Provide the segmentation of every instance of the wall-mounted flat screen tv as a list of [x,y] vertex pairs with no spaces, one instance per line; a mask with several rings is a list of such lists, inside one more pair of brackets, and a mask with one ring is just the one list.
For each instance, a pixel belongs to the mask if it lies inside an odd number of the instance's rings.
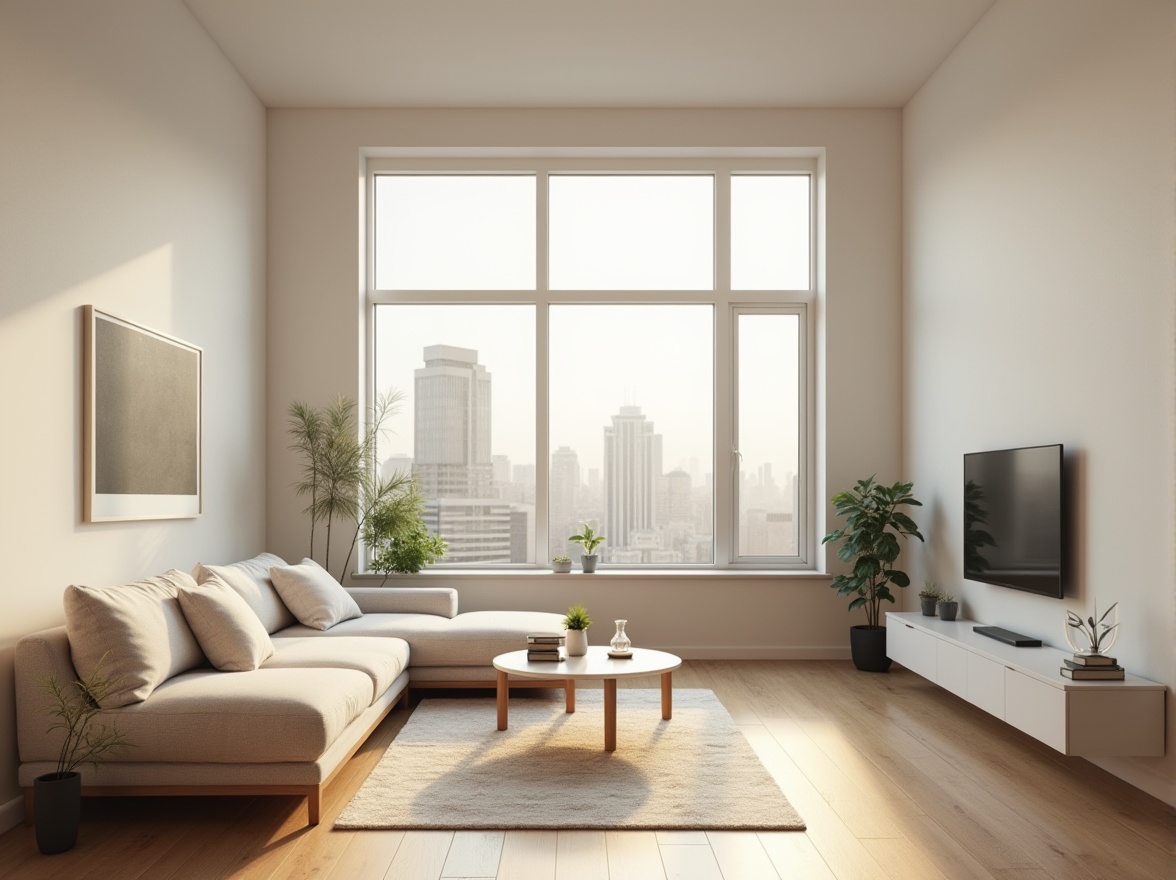
[[1065,547],[1065,502],[1062,444],[971,453],[964,455],[963,534],[964,578],[1061,599],[1066,578]]

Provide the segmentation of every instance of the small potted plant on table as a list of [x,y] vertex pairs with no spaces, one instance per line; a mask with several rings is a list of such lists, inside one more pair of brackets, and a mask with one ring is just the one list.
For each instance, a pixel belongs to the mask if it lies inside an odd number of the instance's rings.
[[582,570],[586,573],[594,573],[600,557],[595,553],[597,547],[606,540],[604,536],[595,534],[593,528],[587,523],[583,523],[582,533],[571,536],[568,540],[574,543],[580,544],[584,551],[581,557]]
[[568,610],[563,621],[566,632],[565,646],[568,656],[583,656],[587,654],[588,645],[587,638],[587,631],[592,621],[583,605],[573,605]]

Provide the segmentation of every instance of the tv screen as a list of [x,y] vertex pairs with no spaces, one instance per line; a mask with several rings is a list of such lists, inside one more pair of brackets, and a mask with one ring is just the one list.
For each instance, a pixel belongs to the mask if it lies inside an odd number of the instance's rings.
[[1063,448],[1061,444],[964,454],[964,578],[1062,599],[1065,571],[1064,546]]

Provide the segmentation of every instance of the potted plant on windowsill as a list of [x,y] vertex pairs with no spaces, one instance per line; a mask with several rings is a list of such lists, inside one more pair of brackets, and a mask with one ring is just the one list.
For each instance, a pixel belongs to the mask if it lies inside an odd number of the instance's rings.
[[566,632],[565,637],[565,645],[568,657],[587,655],[588,644],[587,639],[587,631],[592,621],[583,605],[573,605],[568,610],[563,621]]
[[572,561],[570,557],[565,555],[552,556],[552,568],[555,573],[571,573]]
[[855,667],[865,671],[888,671],[891,661],[886,655],[885,627],[880,623],[880,602],[895,602],[890,586],[904,588],[910,584],[909,575],[893,566],[900,553],[899,537],[915,537],[922,541],[923,537],[910,517],[898,510],[899,506],[922,506],[911,494],[913,483],[896,482],[891,487],[876,483],[873,477],[858,481],[854,489],[838,493],[832,500],[838,516],[846,519],[846,525],[826,535],[821,543],[844,541],[837,553],[839,559],[853,565],[850,574],[837,574],[830,585],[841,595],[850,597],[849,610],[865,608],[867,624],[851,626],[851,650]]
[[51,700],[46,710],[54,719],[48,730],[63,730],[63,741],[58,753],[57,770],[34,778],[33,808],[36,839],[39,850],[44,854],[56,854],[72,849],[76,843],[80,821],[81,775],[76,769],[80,764],[94,762],[107,753],[127,748],[132,745],[118,729],[98,722],[94,719],[101,711],[101,703],[111,692],[118,680],[103,675],[101,661],[90,675],[63,686],[54,676],[44,683]]
[[581,556],[581,563],[584,573],[595,573],[599,558],[595,551],[598,546],[605,541],[605,536],[595,534],[593,528],[587,523],[583,523],[582,533],[568,537],[570,542],[580,544],[584,552]]

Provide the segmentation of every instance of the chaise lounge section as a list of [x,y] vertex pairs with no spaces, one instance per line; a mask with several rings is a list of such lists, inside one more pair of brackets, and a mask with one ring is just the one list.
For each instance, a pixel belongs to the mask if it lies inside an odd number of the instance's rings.
[[[544,612],[508,611],[459,613],[457,591],[449,588],[342,588],[308,559],[293,567],[269,553],[227,566],[197,566],[192,577],[176,571],[130,585],[99,590],[71,587],[67,594],[67,625],[29,635],[18,643],[15,660],[20,784],[26,793],[26,818],[31,820],[33,780],[55,770],[62,732],[49,730],[45,681],[71,682],[89,673],[97,650],[133,686],[141,681],[141,666],[156,666],[156,679],[102,710],[98,722],[117,725],[134,747],[81,768],[84,795],[299,795],[307,798],[309,824],[319,823],[323,790],[399,700],[406,704],[410,687],[493,687],[493,656],[523,646],[527,632],[561,629],[561,615]],[[216,590],[237,618],[210,629],[188,601],[203,588]],[[255,667],[241,659],[241,645],[218,645],[239,623],[242,640],[265,656]],[[144,652],[143,643],[158,655],[147,659],[121,656]],[[189,640],[193,630],[201,637],[194,656]],[[95,634],[86,628],[102,633],[97,645],[81,643]],[[115,606],[113,622],[101,617]]]

